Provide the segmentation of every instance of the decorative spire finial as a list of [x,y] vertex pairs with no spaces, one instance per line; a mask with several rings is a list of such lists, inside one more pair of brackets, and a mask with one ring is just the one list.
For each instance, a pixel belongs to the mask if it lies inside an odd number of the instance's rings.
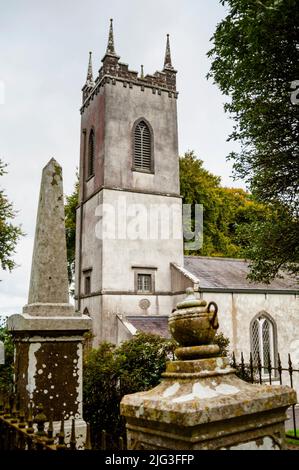
[[169,34],[167,34],[166,48],[164,64],[164,70],[173,70],[173,68],[171,58],[170,45],[169,38]]
[[87,86],[93,86],[94,84],[93,76],[92,59],[92,53],[90,50],[89,54],[89,58],[88,69],[86,83]]
[[109,35],[108,39],[108,43],[107,47],[106,54],[113,55],[115,56],[116,55],[114,45],[113,25],[113,20],[111,17],[110,22]]

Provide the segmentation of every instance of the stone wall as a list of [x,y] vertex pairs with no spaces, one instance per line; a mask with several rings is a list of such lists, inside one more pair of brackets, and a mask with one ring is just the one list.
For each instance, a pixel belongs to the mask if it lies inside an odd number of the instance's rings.
[[[133,315],[168,315],[174,306],[173,301],[170,270],[172,261],[182,265],[183,259],[182,233],[180,229],[176,234],[172,233],[172,227],[181,227],[181,202],[180,198],[105,189],[83,204],[83,229],[81,241],[81,290],[80,311],[87,309],[93,320],[93,331],[96,337],[96,342],[102,340],[117,341],[116,328],[116,314]],[[145,209],[145,214],[141,211],[138,217],[141,233],[145,229],[144,236],[150,236],[147,230],[148,214],[147,210],[150,206],[155,207],[162,205],[170,215],[169,220],[170,234],[178,237],[167,240],[161,239],[158,226],[158,239],[142,239],[143,233],[140,239],[99,239],[102,235],[105,228],[101,224],[101,218],[96,209],[102,202],[117,211],[117,205],[120,200],[129,207],[138,204]],[[136,293],[135,274],[140,268],[153,268],[155,291],[152,295]],[[91,291],[90,295],[84,295],[84,271],[91,268]],[[145,298],[150,301],[150,306],[146,312],[139,305],[140,300]],[[178,209],[172,211],[173,206]]]
[[[250,340],[250,324],[254,317],[261,312],[267,312],[275,322],[277,329],[277,349],[280,354],[283,367],[288,367],[288,355],[290,352],[294,368],[299,369],[299,319],[298,315],[299,299],[295,294],[274,294],[258,293],[254,291],[251,293],[231,293],[207,292],[201,291],[199,296],[208,302],[215,301],[219,308],[220,331],[230,339],[230,349],[235,352],[236,358],[239,362],[241,353],[243,352],[245,361],[249,361],[251,345]],[[299,373],[294,373],[294,387],[299,393]],[[290,384],[289,379],[289,375],[287,372],[283,374],[283,383]],[[178,295],[176,299],[182,299],[184,295]]]

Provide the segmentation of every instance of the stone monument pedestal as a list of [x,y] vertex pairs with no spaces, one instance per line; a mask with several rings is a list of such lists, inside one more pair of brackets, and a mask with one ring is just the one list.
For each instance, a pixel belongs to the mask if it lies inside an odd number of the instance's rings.
[[24,410],[28,409],[30,401],[36,406],[42,403],[44,413],[49,419],[52,414],[53,420],[60,421],[63,415],[66,420],[72,417],[82,420],[82,350],[83,334],[90,329],[90,318],[84,315],[45,317],[31,315],[24,313],[17,315],[12,315],[8,320],[8,327],[13,335],[16,349],[15,356],[16,371],[15,378],[15,385],[18,397],[19,405]]
[[18,406],[26,413],[31,403],[33,416],[40,407],[48,420],[54,421],[54,435],[59,431],[60,421],[63,417],[66,439],[70,435],[72,418],[76,418],[76,433],[79,446],[85,440],[86,424],[83,420],[82,399],[82,350],[84,333],[91,329],[91,319],[87,316],[75,311],[74,306],[69,303],[66,242],[65,234],[62,171],[61,166],[52,158],[43,169],[39,200],[31,273],[28,304],[24,306],[22,314],[12,315],[8,320],[8,328],[15,339],[15,388]]
[[286,418],[286,410],[291,404],[296,403],[296,392],[287,386],[251,385],[237,378],[230,366],[227,358],[216,358],[169,362],[161,384],[151,391],[125,396],[121,404],[121,413],[126,417],[127,427],[128,449],[174,449],[178,450],[263,449],[285,449],[285,437],[284,422]]
[[[296,392],[288,386],[250,384],[238,378],[229,364],[229,358],[217,357],[219,346],[210,343],[213,336],[212,329],[218,329],[217,305],[211,302],[207,308],[205,302],[197,300],[189,295],[185,301],[178,305],[178,310],[172,314],[169,321],[171,332],[180,344],[175,353],[180,360],[167,363],[167,367],[160,384],[152,390],[125,396],[121,403],[121,414],[126,418],[128,449],[191,450],[223,450],[227,449],[250,450],[279,450],[285,448],[285,431],[284,426],[287,408],[296,402]],[[216,308],[214,312],[209,311],[212,305]],[[199,337],[199,344],[193,344]]]

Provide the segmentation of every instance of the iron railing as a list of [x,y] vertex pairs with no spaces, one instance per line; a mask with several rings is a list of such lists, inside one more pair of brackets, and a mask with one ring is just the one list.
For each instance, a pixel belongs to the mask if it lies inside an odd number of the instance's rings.
[[60,431],[54,435],[53,422],[52,417],[48,420],[43,411],[42,404],[36,408],[37,412],[33,417],[33,406],[31,403],[26,417],[23,410],[18,410],[15,401],[12,405],[10,400],[6,400],[5,405],[0,400],[0,451],[15,450],[47,450],[51,451],[76,450],[106,450],[111,449],[111,444],[113,441],[113,450],[125,450],[126,446],[123,437],[113,438],[104,430],[97,432],[98,443],[91,439],[91,428],[89,423],[87,423],[85,442],[80,446],[76,437],[76,420],[72,419],[70,438],[66,441],[64,417],[62,417],[60,424]]
[[[250,353],[249,362],[245,362],[243,354],[242,352],[241,355],[240,362],[237,362],[234,352],[232,355],[232,367],[236,369],[238,376],[244,380],[251,383],[257,383],[261,384],[268,383],[271,385],[275,382],[281,385],[289,385],[294,389],[294,373],[299,373],[299,370],[293,367],[293,365],[290,354],[288,354],[288,366],[283,368],[279,352],[277,355],[277,362],[273,365],[269,354],[266,366],[262,364],[259,354],[255,362],[253,359],[252,353]],[[286,436],[299,441],[299,431],[297,428],[297,421],[296,410],[299,416],[299,408],[292,404],[291,411],[293,430],[293,434],[286,432]],[[284,372],[288,377],[288,383],[285,383]],[[298,385],[299,383],[299,374],[298,375]]]
[[[80,450],[76,437],[76,422],[73,418],[70,436],[67,443],[64,428],[64,418],[62,417],[60,425],[60,430],[55,436],[53,429],[53,419],[45,416],[42,405],[33,408],[32,402],[27,413],[17,408],[16,401],[12,402],[7,399],[4,404],[0,397],[0,450],[48,450],[52,451],[63,450]],[[259,355],[255,361],[250,353],[249,361],[245,362],[243,352],[238,363],[233,352],[231,359],[231,364],[240,378],[251,383],[267,383],[271,385],[275,382],[284,385],[289,385],[294,389],[294,374],[299,373],[299,369],[294,368],[290,354],[288,356],[288,364],[286,368],[282,366],[280,355],[278,354],[274,366],[269,356],[267,364],[262,365]],[[81,449],[86,450],[96,449],[101,450],[126,450],[125,438],[112,436],[104,430],[100,431],[94,427],[91,431],[90,424],[87,424],[86,439]],[[297,421],[296,410],[299,417],[299,409],[293,404],[290,409],[293,428],[293,434],[287,432],[286,436],[299,441],[299,431],[297,427]],[[37,411],[33,417],[33,409]],[[286,378],[288,383],[284,382]]]

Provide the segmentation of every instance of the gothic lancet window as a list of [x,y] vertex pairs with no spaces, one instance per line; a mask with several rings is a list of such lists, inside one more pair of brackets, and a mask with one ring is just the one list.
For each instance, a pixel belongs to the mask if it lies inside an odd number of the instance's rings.
[[133,162],[133,169],[137,171],[152,172],[153,168],[152,133],[148,124],[144,120],[140,120],[135,124],[134,129],[134,139]]
[[88,159],[87,177],[92,177],[90,176],[94,175],[94,170],[95,150],[95,140],[93,128],[90,132],[89,136],[88,145]]
[[275,367],[276,363],[277,350],[276,327],[274,320],[272,320],[268,314],[260,313],[251,323],[250,328],[251,346],[254,364],[258,364],[258,358],[259,356],[262,368],[262,374],[265,378],[268,374],[269,357],[271,362],[272,367]]

